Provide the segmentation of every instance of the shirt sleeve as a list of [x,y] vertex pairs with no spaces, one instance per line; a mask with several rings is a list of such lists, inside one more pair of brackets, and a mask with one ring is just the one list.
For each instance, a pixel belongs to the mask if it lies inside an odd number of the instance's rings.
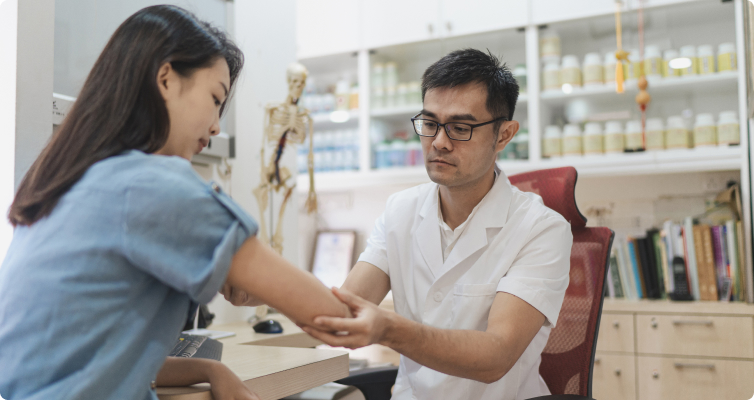
[[367,243],[366,249],[362,252],[358,260],[360,262],[366,262],[379,268],[389,276],[388,260],[387,255],[385,232],[385,212],[375,221],[375,225]]
[[220,191],[217,185],[204,183],[198,177],[165,173],[153,173],[143,174],[134,179],[127,189],[123,238],[126,257],[136,266],[177,291],[185,293],[194,301],[205,304],[211,300],[225,282],[233,256],[248,237],[257,234],[257,224],[232,200]]
[[530,238],[519,253],[508,272],[499,281],[497,291],[509,293],[525,301],[537,309],[546,317],[545,326],[555,326],[569,282],[570,262],[570,256],[573,238],[569,224],[561,218],[549,217],[543,221],[537,224],[530,234]]

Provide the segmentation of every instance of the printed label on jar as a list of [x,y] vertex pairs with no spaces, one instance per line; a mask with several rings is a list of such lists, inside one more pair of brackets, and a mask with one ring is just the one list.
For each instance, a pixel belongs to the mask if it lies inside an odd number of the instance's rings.
[[616,64],[609,64],[604,66],[604,79],[606,83],[611,83],[615,82],[616,76]]
[[603,147],[603,135],[586,135],[583,139],[584,150],[584,154],[601,154],[604,152]]
[[545,90],[551,90],[560,88],[560,74],[558,70],[549,70],[544,72],[544,86]]
[[658,76],[662,75],[662,59],[658,58],[652,58],[644,60],[644,66],[645,72],[647,76]]
[[561,79],[561,84],[570,84],[576,86],[581,86],[581,72],[579,68],[567,68],[562,70],[560,75]]
[[625,143],[625,138],[623,133],[615,133],[606,135],[605,136],[605,151],[609,153],[621,153],[624,151]]
[[643,143],[641,131],[637,133],[632,133],[626,134],[626,149],[635,150],[643,148]]
[[669,149],[689,148],[689,134],[687,130],[683,129],[668,129],[666,133],[666,147]]
[[560,57],[560,39],[556,36],[550,36],[540,40],[541,52],[541,57]]
[[716,135],[716,126],[703,126],[701,127],[696,127],[693,134],[694,136],[694,146],[708,146],[717,144]]
[[582,155],[582,136],[572,136],[570,137],[563,137],[563,155]]
[[603,67],[600,65],[589,65],[584,67],[584,84],[603,84]]
[[543,153],[545,157],[561,156],[561,138],[545,138],[543,145]]
[[737,69],[737,64],[736,53],[726,53],[718,55],[718,69],[720,72],[725,71],[731,71]]
[[715,72],[714,67],[714,57],[712,56],[707,56],[705,57],[700,57],[699,72],[701,74],[710,74]]
[[725,124],[718,127],[718,144],[738,144],[740,141],[739,124]]
[[646,146],[647,150],[661,150],[665,148],[665,140],[663,131],[648,131],[646,134]]

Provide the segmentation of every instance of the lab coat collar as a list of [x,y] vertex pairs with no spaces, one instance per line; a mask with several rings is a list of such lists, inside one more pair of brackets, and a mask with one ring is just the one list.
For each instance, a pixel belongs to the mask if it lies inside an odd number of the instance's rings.
[[482,200],[483,203],[471,220],[467,222],[469,224],[456,245],[449,255],[448,259],[443,263],[437,208],[437,185],[428,193],[420,212],[421,221],[415,233],[414,239],[435,279],[441,276],[467,258],[488,245],[488,229],[494,229],[493,236],[505,225],[512,195],[511,185],[507,176],[495,165],[498,176],[492,188]]

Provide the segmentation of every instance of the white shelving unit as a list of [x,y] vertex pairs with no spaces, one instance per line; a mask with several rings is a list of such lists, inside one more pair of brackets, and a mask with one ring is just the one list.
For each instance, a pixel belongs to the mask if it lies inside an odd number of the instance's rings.
[[[646,28],[645,43],[658,45],[663,49],[705,44],[736,43],[739,63],[737,71],[650,81],[649,90],[653,100],[648,109],[648,118],[706,112],[715,114],[727,110],[735,110],[739,114],[741,141],[740,146],[672,151],[629,153],[589,157],[544,159],[541,153],[542,134],[546,125],[563,123],[572,104],[578,101],[591,107],[592,114],[610,114],[618,111],[634,120],[639,118],[638,108],[633,101],[638,89],[629,81],[624,94],[617,94],[611,86],[575,88],[570,94],[559,91],[541,91],[542,65],[539,54],[539,39],[545,29],[556,29],[561,39],[562,54],[575,54],[582,60],[586,53],[596,51],[604,54],[615,49],[614,2],[605,0],[604,7],[596,7],[594,1],[522,0],[529,10],[526,16],[497,14],[498,22],[484,20],[483,29],[454,31],[453,27],[468,26],[464,21],[485,13],[471,6],[464,16],[462,9],[446,15],[442,0],[421,0],[422,8],[432,10],[420,15],[425,19],[414,20],[413,32],[405,37],[393,34],[380,35],[379,30],[399,29],[394,25],[374,23],[375,14],[368,11],[378,7],[383,11],[391,7],[373,0],[356,0],[361,5],[355,19],[362,22],[355,47],[330,51],[319,48],[315,51],[301,49],[301,60],[318,80],[320,75],[332,80],[338,73],[358,78],[361,110],[348,123],[358,123],[360,138],[360,167],[359,171],[318,173],[315,178],[318,192],[345,192],[360,188],[417,184],[430,181],[423,167],[415,167],[379,170],[372,169],[372,145],[379,140],[372,136],[371,127],[377,122],[410,132],[409,118],[420,111],[421,105],[375,110],[370,108],[370,67],[375,62],[398,61],[401,81],[418,80],[426,67],[452,50],[469,47],[489,50],[503,59],[512,69],[516,64],[526,63],[528,88],[520,94],[514,118],[529,127],[529,160],[501,161],[500,166],[508,174],[571,165],[578,170],[580,178],[626,177],[643,175],[704,173],[726,171],[740,174],[747,248],[747,254],[751,254],[751,196],[749,122],[747,116],[746,75],[743,0],[724,2],[717,0],[644,0]],[[634,49],[638,42],[635,10],[640,0],[624,2],[624,48]],[[308,191],[308,178],[300,175],[297,190]]]

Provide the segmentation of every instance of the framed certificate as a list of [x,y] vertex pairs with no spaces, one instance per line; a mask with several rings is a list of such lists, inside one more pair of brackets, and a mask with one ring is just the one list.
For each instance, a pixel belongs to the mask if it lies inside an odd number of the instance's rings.
[[342,286],[353,264],[356,239],[356,232],[352,230],[333,230],[317,232],[311,266],[311,272],[316,277],[328,288]]

